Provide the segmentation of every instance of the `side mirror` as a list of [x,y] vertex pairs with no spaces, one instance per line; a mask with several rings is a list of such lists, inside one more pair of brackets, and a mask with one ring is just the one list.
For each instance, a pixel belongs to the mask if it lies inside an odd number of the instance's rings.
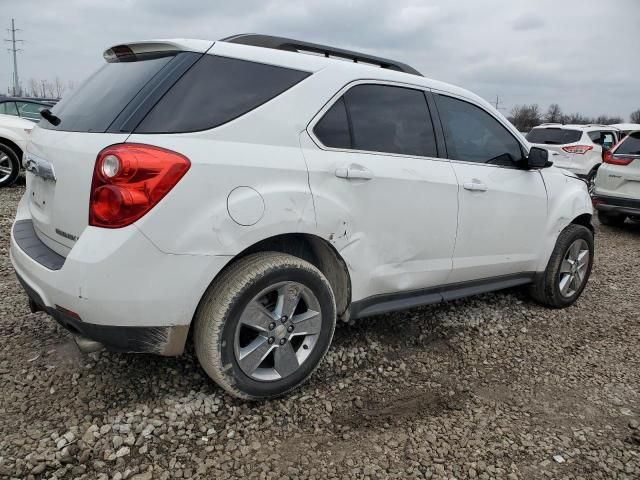
[[554,164],[548,160],[549,154],[548,150],[542,148],[536,147],[531,147],[529,154],[527,158],[527,168],[532,169],[540,169],[549,167]]

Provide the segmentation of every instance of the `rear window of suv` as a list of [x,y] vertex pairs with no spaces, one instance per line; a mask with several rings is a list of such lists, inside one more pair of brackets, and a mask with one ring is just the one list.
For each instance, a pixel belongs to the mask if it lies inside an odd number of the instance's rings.
[[526,139],[531,143],[557,145],[562,145],[572,143],[579,141],[582,136],[582,131],[576,130],[556,128],[534,128],[527,134]]
[[640,132],[634,132],[624,139],[622,143],[616,148],[615,153],[616,154],[636,155],[640,155]]
[[107,63],[86,80],[76,91],[64,98],[50,110],[62,120],[56,127],[47,121],[41,121],[38,126],[48,129],[78,132],[105,132],[118,115],[145,85],[173,59],[176,54],[141,56],[135,61],[127,61]]
[[80,132],[163,133],[178,133],[198,131],[213,128],[243,115],[277,96],[311,74],[306,72],[248,61],[204,54],[195,54],[188,52],[172,52],[163,54],[148,54],[104,65],[70,96],[57,104],[51,111],[62,120],[56,127],[47,121],[39,122],[42,127],[56,130]]

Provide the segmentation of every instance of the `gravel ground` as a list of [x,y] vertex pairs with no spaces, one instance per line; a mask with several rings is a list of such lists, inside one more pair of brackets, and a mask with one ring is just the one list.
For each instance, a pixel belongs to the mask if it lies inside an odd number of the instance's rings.
[[8,256],[10,224],[23,186],[0,190],[0,477],[85,479],[252,478],[469,478],[640,479],[640,293],[640,224],[629,224],[623,229],[598,227],[595,267],[588,287],[576,306],[563,310],[549,310],[533,304],[519,289],[451,303],[362,320],[353,325],[339,325],[328,357],[308,384],[285,399],[261,403],[244,403],[230,398],[206,378],[191,351],[180,358],[102,353],[81,355],[67,333],[44,314],[31,314],[12,269]]

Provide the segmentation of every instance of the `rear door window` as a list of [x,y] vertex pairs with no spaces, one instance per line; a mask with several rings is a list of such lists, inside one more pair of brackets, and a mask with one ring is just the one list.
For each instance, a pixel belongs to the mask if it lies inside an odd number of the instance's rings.
[[199,131],[216,127],[243,115],[279,95],[307,77],[309,73],[292,69],[225,57],[209,55],[204,55],[167,93],[153,108],[136,129],[136,133],[175,133]]
[[530,143],[556,145],[563,145],[578,142],[582,136],[582,132],[578,130],[555,128],[534,128],[527,134],[526,138]]
[[175,53],[172,54],[137,56],[135,61],[124,61],[105,64],[70,95],[65,97],[50,110],[61,119],[60,125],[55,126],[43,119],[38,125],[43,128],[56,130],[82,132],[105,132],[118,115],[143,87],[175,57]]
[[358,85],[350,89],[344,96],[351,123],[353,148],[359,150],[400,154],[416,156],[437,157],[435,136],[425,96],[422,91],[408,88],[373,84],[371,85]]
[[316,136],[325,146],[335,148],[349,149],[352,147],[351,136],[344,99],[341,96],[325,114],[321,120],[315,125],[314,132]]

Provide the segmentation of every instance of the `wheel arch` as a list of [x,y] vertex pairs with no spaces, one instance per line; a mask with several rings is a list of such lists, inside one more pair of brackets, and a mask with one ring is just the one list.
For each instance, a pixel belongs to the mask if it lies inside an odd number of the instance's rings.
[[579,215],[573,219],[570,223],[584,226],[588,228],[594,235],[595,233],[595,229],[592,222],[593,215],[588,213],[584,213]]
[[343,317],[346,313],[351,302],[351,277],[346,262],[335,248],[326,240],[316,235],[305,233],[293,233],[273,236],[262,240],[246,248],[236,256],[226,265],[225,269],[243,257],[257,252],[272,251],[289,254],[307,261],[317,267],[325,276],[331,285],[336,301],[336,310],[339,317]]
[[8,138],[4,136],[0,136],[0,143],[9,147],[13,150],[14,150],[18,157],[19,162],[21,163],[22,161],[23,151],[15,142]]

